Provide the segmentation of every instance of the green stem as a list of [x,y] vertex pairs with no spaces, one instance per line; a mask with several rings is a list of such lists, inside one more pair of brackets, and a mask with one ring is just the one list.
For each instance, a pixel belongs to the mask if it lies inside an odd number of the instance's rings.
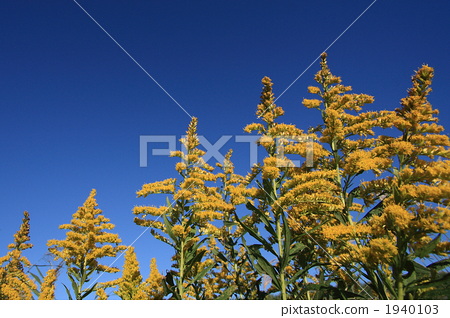
[[[283,240],[282,230],[280,222],[280,217],[276,217],[276,225],[277,237],[279,253],[279,259],[282,260],[283,258],[283,243],[286,244]],[[281,268],[281,265],[280,267],[280,276],[281,290],[282,300],[287,300],[286,284],[285,279],[285,268]],[[283,213],[285,212],[280,212]]]
[[180,255],[179,269],[180,271],[179,273],[178,290],[180,298],[181,299],[183,299],[184,295],[184,285],[183,287],[184,279],[184,252],[185,242],[183,241],[181,242]]

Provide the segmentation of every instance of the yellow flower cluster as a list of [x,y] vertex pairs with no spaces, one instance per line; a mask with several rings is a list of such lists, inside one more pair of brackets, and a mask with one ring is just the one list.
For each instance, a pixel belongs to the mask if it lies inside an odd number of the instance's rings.
[[57,270],[55,269],[49,269],[46,274],[42,283],[40,293],[38,299],[41,300],[51,300],[55,299],[55,283],[57,279]]
[[14,234],[14,243],[8,245],[9,250],[6,256],[0,257],[0,300],[27,300],[32,299],[32,290],[37,288],[35,284],[28,276],[25,272],[25,268],[32,266],[26,257],[22,255],[22,251],[31,248],[33,244],[27,243],[30,239],[30,227],[29,222],[30,220],[29,213],[25,210],[20,229]]
[[145,197],[149,195],[149,194],[162,193],[174,193],[175,191],[175,180],[174,178],[170,178],[163,181],[160,181],[147,184],[144,184],[141,190],[137,192],[137,196],[140,197]]
[[[104,266],[98,264],[97,259],[105,257],[114,257],[120,251],[127,247],[119,245],[121,241],[118,235],[103,231],[106,229],[113,229],[114,225],[109,223],[109,219],[105,218],[102,214],[102,210],[97,208],[98,205],[95,199],[96,191],[92,190],[89,196],[83,205],[74,213],[70,224],[64,224],[59,227],[70,231],[66,233],[66,240],[49,240],[47,243],[50,252],[55,255],[55,259],[62,259],[68,267],[76,267],[85,266],[85,264],[89,264],[98,271],[103,271],[112,273],[119,271],[117,268]],[[99,247],[98,243],[107,245],[100,246]]]
[[264,164],[262,168],[262,175],[263,179],[275,179],[279,177],[280,175],[280,170],[277,166],[277,158],[275,157],[266,157],[264,160]]
[[336,240],[340,239],[346,241],[358,238],[365,237],[371,232],[371,228],[366,224],[355,224],[351,225],[340,224],[331,226],[326,225],[322,227],[321,231],[325,239]]
[[344,173],[347,175],[355,175],[363,172],[371,170],[377,175],[379,175],[392,164],[392,160],[388,158],[384,158],[376,156],[372,152],[364,150],[358,150],[353,152],[348,155],[343,166]]

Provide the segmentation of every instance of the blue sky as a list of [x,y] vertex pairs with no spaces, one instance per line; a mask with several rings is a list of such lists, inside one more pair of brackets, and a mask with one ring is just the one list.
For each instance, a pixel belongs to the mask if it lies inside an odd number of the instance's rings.
[[[33,249],[26,254],[33,263],[42,262],[48,239],[64,237],[64,231],[58,229],[59,225],[70,221],[71,216],[87,197],[92,188],[97,189],[97,201],[107,217],[111,219],[125,244],[133,242],[144,229],[133,224],[133,205],[152,204],[150,199],[137,199],[135,193],[143,184],[174,176],[175,158],[150,157],[147,168],[139,167],[139,136],[144,135],[175,135],[177,139],[184,133],[190,119],[72,0],[12,1],[0,0],[0,251],[3,255],[20,223],[24,209],[30,212]],[[223,135],[243,135],[242,127],[255,120],[254,115],[261,88],[261,77],[272,77],[277,97],[374,1],[349,0],[335,1],[158,1],[78,0],[80,4],[192,115],[199,118],[199,133],[213,143]],[[355,92],[375,95],[375,102],[369,109],[394,109],[409,88],[411,74],[424,63],[436,68],[431,103],[440,110],[441,125],[450,127],[447,92],[450,81],[449,1],[379,0],[328,50],[331,72],[342,77],[345,84],[353,86]],[[313,77],[319,68],[318,61],[276,102],[286,110],[285,123],[296,123],[303,130],[320,122],[319,113],[302,107],[301,100],[308,97],[307,86],[314,84]],[[170,252],[147,233],[136,242],[138,257],[145,275],[151,257],[157,257],[160,270],[169,267]],[[233,138],[220,151],[235,148],[235,161],[242,162],[237,172],[244,173],[248,170],[248,145],[235,143]]]

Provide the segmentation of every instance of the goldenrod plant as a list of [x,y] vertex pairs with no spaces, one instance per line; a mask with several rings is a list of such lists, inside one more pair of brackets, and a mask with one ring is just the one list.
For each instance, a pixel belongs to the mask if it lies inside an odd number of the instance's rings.
[[89,196],[82,206],[73,215],[70,223],[61,225],[59,229],[69,230],[66,234],[66,238],[62,240],[53,239],[48,241],[49,251],[55,256],[55,260],[60,259],[64,262],[68,277],[71,283],[72,291],[64,284],[69,299],[83,300],[97,288],[98,282],[89,283],[96,273],[115,273],[119,271],[117,267],[112,267],[99,263],[99,260],[106,257],[116,257],[120,251],[124,250],[126,246],[120,245],[121,240],[117,234],[110,233],[105,230],[113,230],[115,225],[111,223],[109,219],[104,216],[99,208],[95,198],[96,194],[96,190],[92,190]]
[[[438,288],[449,282],[450,275],[437,272],[450,265],[448,254],[450,250],[450,243],[441,239],[450,229],[450,164],[449,136],[443,133],[444,128],[436,123],[438,110],[433,108],[428,99],[434,74],[434,68],[424,65],[412,77],[413,86],[408,91],[408,96],[401,100],[401,106],[395,110],[395,116],[392,121],[392,127],[396,130],[396,135],[380,135],[372,152],[375,156],[388,162],[383,168],[381,177],[362,184],[362,190],[368,203],[377,204],[378,208],[373,211],[368,222],[371,238],[364,247],[359,248],[359,256],[366,267],[366,272],[374,271],[382,284],[375,285],[380,297],[398,299],[413,299],[421,297],[426,291]],[[444,258],[431,263],[432,258]]]
[[26,273],[26,269],[31,267],[31,264],[26,256],[23,255],[22,251],[32,248],[33,244],[29,243],[30,237],[30,219],[29,214],[26,210],[23,214],[22,223],[19,230],[14,235],[14,242],[8,245],[8,254],[0,258],[0,300],[29,300],[33,299],[33,290],[36,289],[36,285],[30,277]]
[[[352,87],[343,85],[341,78],[332,74],[328,65],[326,53],[321,55],[321,68],[314,78],[318,85],[308,87],[308,92],[317,95],[317,99],[303,99],[303,105],[309,109],[319,109],[323,123],[312,129],[327,152],[317,159],[316,173],[321,174],[328,173],[328,181],[333,184],[329,187],[336,189],[333,203],[330,207],[327,224],[321,228],[322,237],[317,239],[323,251],[324,258],[329,260],[330,266],[320,269],[325,271],[319,280],[322,290],[327,289],[332,296],[341,298],[354,297],[372,297],[360,285],[365,283],[360,281],[358,276],[352,273],[355,269],[340,261],[339,254],[348,247],[348,242],[366,236],[368,227],[361,222],[364,207],[361,200],[361,182],[369,170],[372,174],[368,177],[380,175],[381,171],[389,164],[389,160],[375,155],[372,150],[376,142],[375,129],[379,130],[391,127],[394,116],[393,111],[363,111],[367,104],[373,103],[374,98],[368,95],[351,93]],[[322,298],[325,292],[318,292],[317,297]],[[338,282],[339,288],[333,286],[332,282]],[[345,234],[345,240],[341,237]]]
[[[425,66],[419,69],[413,77],[413,86],[395,111],[359,112],[364,103],[371,102],[371,98],[365,95],[347,95],[350,88],[341,85],[341,80],[330,73],[326,60],[326,55],[322,55],[321,71],[316,75],[316,80],[322,87],[310,87],[309,92],[320,95],[320,99],[304,100],[304,106],[320,109],[324,123],[318,130],[321,134],[321,141],[328,145],[332,155],[323,164],[336,170],[335,184],[338,185],[343,208],[335,213],[335,220],[322,228],[323,236],[330,241],[328,248],[331,258],[331,279],[339,284],[333,291],[340,297],[362,297],[386,299],[412,299],[420,297],[426,291],[444,283],[448,276],[436,273],[450,264],[446,259],[434,263],[430,262],[430,254],[447,256],[449,242],[440,242],[441,237],[449,230],[448,189],[448,171],[449,141],[448,136],[442,134],[443,128],[435,123],[438,111],[433,109],[427,98],[434,72],[432,68]],[[390,128],[398,131],[397,136],[389,134],[375,134],[374,129]],[[429,258],[426,262],[419,262],[419,258]]]
[[38,298],[40,300],[51,300],[55,299],[55,285],[58,275],[58,270],[56,269],[49,269],[46,274],[44,278],[40,287],[40,290]]
[[234,169],[234,165],[231,159],[232,155],[232,149],[225,155],[223,163],[215,163],[220,170],[218,174],[219,193],[224,201],[234,207],[232,210],[224,210],[222,219],[217,222],[220,231],[209,240],[208,250],[217,265],[210,272],[205,275],[204,282],[207,291],[206,295],[208,299],[259,299],[263,296],[263,292],[260,287],[261,283],[261,279],[256,271],[254,271],[243,247],[241,246],[240,239],[245,232],[242,226],[236,221],[234,216],[237,208],[241,205],[245,205],[248,197],[255,193],[258,189],[246,186],[246,178],[235,173]]
[[[327,180],[328,172],[314,173],[310,162],[305,162],[300,166],[295,166],[286,154],[295,154],[306,158],[310,155],[316,159],[323,155],[324,149],[314,141],[313,136],[308,136],[315,149],[315,154],[309,154],[304,132],[292,124],[277,123],[276,119],[284,114],[283,108],[275,104],[275,97],[272,90],[273,82],[267,77],[262,79],[263,86],[260,103],[257,107],[257,117],[262,119],[263,123],[253,123],[244,127],[246,132],[256,131],[260,136],[258,143],[266,150],[267,154],[262,163],[256,164],[246,179],[246,186],[256,185],[256,190],[247,199],[246,206],[251,215],[242,217],[235,215],[237,221],[245,230],[247,235],[241,238],[254,269],[263,277],[270,278],[271,286],[266,293],[284,300],[296,297],[308,297],[304,293],[310,270],[320,264],[320,259],[314,256],[318,248],[317,240],[313,238],[314,233],[321,225],[327,211],[339,203],[333,198],[334,185]],[[256,240],[256,244],[248,244],[246,237]],[[318,212],[325,206],[325,211]]]
[[175,299],[205,299],[205,290],[202,286],[202,279],[216,264],[214,260],[207,256],[207,240],[212,236],[220,235],[220,229],[214,225],[214,221],[222,219],[224,211],[231,211],[235,207],[223,200],[216,187],[207,185],[211,182],[215,182],[218,176],[213,173],[214,168],[206,163],[202,157],[206,152],[198,148],[200,143],[197,134],[197,118],[193,118],[188,128],[186,137],[181,139],[185,151],[175,151],[171,155],[180,159],[175,168],[180,176],[179,180],[174,178],[152,183],[146,184],[137,193],[138,197],[146,197],[150,194],[163,193],[171,195],[165,206],[156,207],[152,206],[136,206],[133,213],[139,216],[134,219],[136,224],[150,228],[154,237],[172,246],[175,252],[172,258],[174,262],[173,267],[165,276],[164,283],[167,295]]
[[108,286],[118,286],[118,289],[114,293],[118,295],[122,300],[157,300],[163,299],[164,294],[164,290],[162,286],[163,275],[160,274],[156,265],[156,259],[151,260],[149,277],[144,282],[141,274],[139,264],[134,248],[131,246],[126,249],[124,263],[122,271],[122,276],[116,280],[108,283]]

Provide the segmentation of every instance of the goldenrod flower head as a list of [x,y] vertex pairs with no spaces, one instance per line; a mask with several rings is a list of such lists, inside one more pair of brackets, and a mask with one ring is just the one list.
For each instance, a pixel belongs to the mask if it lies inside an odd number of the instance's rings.
[[[32,266],[26,257],[22,255],[22,251],[32,247],[32,244],[28,243],[30,236],[29,213],[25,211],[20,228],[14,235],[14,243],[7,245],[10,250],[5,257],[0,257],[0,299],[9,300],[28,300],[32,299],[32,291],[37,288],[35,284],[25,272],[25,268]],[[2,267],[4,263],[6,263],[6,266]]]
[[96,299],[99,300],[107,300],[108,298],[108,296],[105,291],[104,288],[100,288],[96,290]]
[[[115,257],[118,252],[127,248],[119,244],[121,241],[118,235],[106,232],[104,231],[115,228],[113,224],[109,223],[110,220],[103,216],[102,211],[97,208],[98,205],[95,199],[96,191],[92,190],[89,196],[83,205],[74,213],[70,224],[64,224],[59,227],[70,231],[66,233],[66,240],[49,240],[47,244],[49,247],[49,251],[55,255],[55,259],[62,259],[69,268],[73,266],[76,267],[85,266],[85,264],[98,271],[113,272],[117,272],[118,268],[108,267],[98,264],[97,259],[105,257]],[[100,246],[99,247],[98,243],[107,245]]]
[[46,275],[42,283],[40,292],[38,300],[51,300],[55,299],[55,283],[57,279],[57,270],[55,269],[51,269],[49,270],[48,270]]
[[129,300],[133,299],[137,292],[142,282],[142,277],[140,273],[139,267],[139,263],[137,259],[135,251],[133,246],[129,246],[125,253],[125,259],[122,272],[122,276],[117,280],[118,290],[114,292],[123,300]]

